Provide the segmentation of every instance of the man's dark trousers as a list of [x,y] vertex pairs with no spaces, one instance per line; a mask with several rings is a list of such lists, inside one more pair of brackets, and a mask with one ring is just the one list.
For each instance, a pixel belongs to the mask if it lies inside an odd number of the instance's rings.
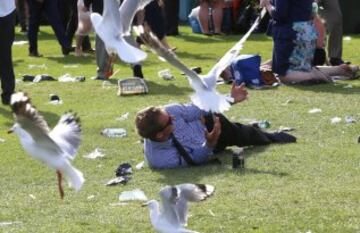
[[0,55],[1,59],[0,66],[0,73],[2,93],[1,95],[3,103],[9,103],[11,95],[14,91],[15,85],[15,80],[13,68],[12,57],[12,44],[14,40],[15,36],[15,26],[16,10],[4,17],[0,17]]
[[58,0],[44,0],[42,3],[36,0],[28,0],[30,18],[29,16],[29,22],[28,35],[30,47],[29,48],[29,52],[32,53],[38,52],[38,48],[37,44],[38,40],[38,34],[42,12],[44,12],[47,18],[50,25],[51,25],[54,32],[60,45],[65,48],[70,48],[70,43],[67,39],[65,35],[65,28],[61,20],[60,13],[58,5]]
[[[222,151],[228,146],[236,146],[241,147],[253,145],[267,145],[273,142],[269,137],[269,133],[264,132],[258,128],[251,125],[242,125],[244,124],[230,122],[224,115],[220,114],[216,114],[220,121],[221,125],[221,133],[219,137],[218,142],[214,150],[215,153]],[[206,127],[210,133],[213,128],[214,123],[212,114],[205,116]]]

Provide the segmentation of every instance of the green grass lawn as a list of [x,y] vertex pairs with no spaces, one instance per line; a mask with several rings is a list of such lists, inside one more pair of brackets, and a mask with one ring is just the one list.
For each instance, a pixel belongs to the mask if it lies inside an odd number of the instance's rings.
[[[33,103],[45,117],[51,128],[55,125],[60,115],[71,108],[78,113],[82,119],[83,139],[76,159],[73,164],[83,172],[86,180],[82,189],[77,193],[66,187],[64,200],[60,200],[57,188],[55,172],[31,158],[23,150],[17,137],[6,133],[14,122],[8,107],[0,106],[0,138],[6,141],[0,143],[0,222],[17,222],[12,225],[0,226],[0,232],[152,232],[148,210],[137,202],[122,206],[110,205],[118,202],[118,195],[123,191],[138,188],[144,191],[149,199],[159,199],[158,190],[165,185],[187,182],[207,183],[216,186],[215,195],[203,203],[191,205],[190,211],[189,228],[201,232],[350,232],[360,232],[360,163],[358,137],[360,133],[359,122],[347,125],[344,121],[345,116],[352,116],[360,122],[360,81],[351,81],[315,86],[282,86],[276,89],[258,91],[249,89],[249,100],[232,107],[226,114],[229,118],[247,123],[246,119],[268,119],[271,123],[271,130],[275,130],[280,126],[289,126],[297,129],[292,133],[299,139],[296,144],[267,146],[246,149],[246,170],[242,173],[232,169],[230,149],[221,155],[222,165],[159,171],[154,171],[147,168],[134,172],[132,180],[126,186],[105,187],[105,183],[116,175],[114,171],[120,163],[129,162],[134,166],[143,159],[140,137],[135,133],[134,118],[137,111],[149,105],[162,105],[174,102],[187,102],[192,91],[187,81],[179,72],[150,53],[143,69],[150,91],[149,95],[117,97],[117,80],[132,76],[128,65],[118,62],[114,69],[120,71],[110,80],[113,85],[103,89],[102,82],[89,79],[97,73],[94,56],[79,58],[71,55],[64,58],[50,28],[44,26],[39,36],[39,52],[45,56],[41,58],[28,57],[28,45],[13,46],[14,67],[17,79],[24,74],[39,74],[46,73],[56,78],[66,73],[87,76],[85,83],[61,83],[57,82],[27,83],[18,83],[15,90],[29,92]],[[180,27],[181,36],[169,37],[169,42],[178,48],[177,55],[188,66],[200,66],[205,73],[239,39],[239,35],[208,37],[191,33],[190,27]],[[252,35],[241,53],[261,54],[263,60],[271,58],[272,40],[262,35]],[[344,41],[344,58],[360,65],[360,35]],[[128,137],[119,139],[108,139],[99,134],[106,127],[120,127],[127,129]],[[176,77],[174,81],[165,81],[157,76],[157,72],[168,67]],[[104,149],[105,157],[93,160],[82,157],[92,151],[97,147]],[[48,104],[50,93],[58,94],[64,103],[56,106]],[[338,124],[331,124],[330,119],[336,116],[344,119]],[[115,120],[127,111],[130,117],[124,121]],[[307,113],[311,108],[320,108],[323,112],[315,114]],[[47,68],[29,69],[29,65],[43,65]],[[229,90],[229,86],[223,85],[218,88],[224,93]],[[27,40],[24,36],[17,34],[16,40]],[[72,64],[77,64],[78,68],[65,68]],[[350,83],[353,88],[343,88]]]

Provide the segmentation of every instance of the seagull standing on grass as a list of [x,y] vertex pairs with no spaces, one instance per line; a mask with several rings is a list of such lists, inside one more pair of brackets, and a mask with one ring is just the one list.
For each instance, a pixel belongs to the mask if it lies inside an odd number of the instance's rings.
[[228,110],[230,107],[230,102],[234,100],[216,91],[216,80],[220,75],[236,58],[239,54],[245,42],[252,32],[258,25],[261,19],[265,14],[267,10],[263,9],[260,15],[246,34],[222,57],[206,75],[198,75],[181,62],[172,51],[167,50],[161,43],[146,24],[134,27],[134,31],[141,37],[142,41],[156,53],[160,58],[164,59],[181,71],[188,77],[190,84],[195,91],[195,94],[191,96],[192,102],[202,110],[216,112],[222,112]]
[[213,194],[214,190],[215,190],[214,186],[205,184],[193,184],[187,183],[174,186],[167,186],[162,189],[159,193],[161,200],[161,207],[159,202],[155,200],[151,200],[145,203],[144,205],[148,206],[150,210],[150,219],[153,226],[157,232],[162,233],[195,233],[197,232],[186,229],[188,217],[188,202],[197,202],[205,200],[208,197]]
[[146,59],[147,55],[146,53],[132,45],[130,31],[132,22],[137,11],[143,9],[151,0],[125,0],[119,8],[118,1],[116,0],[104,0],[104,7],[102,16],[97,13],[91,13],[91,20],[95,30],[98,35],[103,41],[107,50],[108,54],[118,54],[119,58],[126,63],[135,64]]
[[9,133],[13,132],[17,134],[24,149],[28,153],[34,158],[43,162],[48,166],[56,170],[58,182],[58,186],[61,199],[63,199],[64,195],[62,184],[62,177],[63,175],[68,182],[70,187],[74,188],[77,192],[81,188],[84,182],[83,174],[71,165],[69,161],[74,159],[81,140],[81,130],[78,117],[74,114],[70,112],[62,115],[59,121],[51,132],[45,120],[31,104],[30,98],[23,92],[13,93],[11,97],[11,106],[16,123],[13,126],[9,131]]

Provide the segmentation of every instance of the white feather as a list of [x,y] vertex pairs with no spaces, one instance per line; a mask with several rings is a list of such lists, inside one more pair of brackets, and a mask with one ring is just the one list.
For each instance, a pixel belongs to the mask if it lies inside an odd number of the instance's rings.
[[[134,64],[138,63],[146,59],[147,54],[141,50],[129,44],[125,37],[130,33],[126,32],[130,26],[135,12],[129,12],[121,17],[119,8],[118,4],[116,0],[105,0],[104,3],[103,15],[96,13],[91,13],[91,20],[95,30],[97,34],[101,38],[105,45],[108,54],[117,54],[121,60],[127,63]],[[122,20],[125,23],[121,23]],[[127,2],[125,1],[123,4]]]

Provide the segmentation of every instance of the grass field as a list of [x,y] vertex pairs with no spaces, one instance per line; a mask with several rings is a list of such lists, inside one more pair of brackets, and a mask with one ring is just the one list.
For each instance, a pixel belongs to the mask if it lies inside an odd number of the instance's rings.
[[[114,171],[120,163],[129,162],[134,166],[143,159],[142,146],[134,128],[134,117],[137,111],[149,105],[160,105],[176,102],[188,102],[192,92],[187,81],[179,72],[150,53],[143,69],[150,91],[149,95],[117,97],[117,80],[132,76],[131,68],[117,61],[114,69],[120,71],[109,81],[113,84],[104,88],[101,81],[90,80],[97,73],[94,56],[79,58],[72,55],[64,57],[49,27],[43,27],[39,37],[39,52],[45,56],[41,58],[29,58],[27,45],[13,47],[14,70],[18,79],[24,74],[39,74],[46,73],[56,78],[66,73],[86,76],[86,81],[82,83],[43,82],[39,83],[17,83],[16,90],[26,91],[32,98],[33,103],[45,117],[52,128],[63,112],[72,109],[80,115],[82,121],[83,139],[74,165],[84,173],[86,182],[78,194],[66,187],[64,200],[60,200],[57,188],[55,172],[29,157],[23,150],[17,137],[6,133],[13,123],[9,107],[0,106],[0,138],[6,141],[0,143],[0,232],[103,232],[152,232],[148,211],[137,202],[122,206],[110,205],[118,202],[118,195],[123,191],[138,188],[144,191],[149,199],[158,199],[158,190],[165,185],[187,182],[207,183],[216,186],[215,195],[203,203],[191,205],[190,211],[189,228],[201,232],[267,232],[360,232],[360,163],[358,137],[360,133],[359,121],[348,125],[344,121],[345,116],[351,116],[360,121],[360,81],[351,81],[315,86],[283,86],[269,90],[249,90],[249,100],[232,107],[226,114],[229,118],[246,123],[247,119],[268,120],[272,123],[270,130],[275,130],[280,126],[288,126],[297,129],[292,133],[299,139],[296,144],[267,146],[246,149],[246,168],[244,173],[232,169],[230,149],[221,155],[222,165],[158,171],[147,168],[134,171],[133,178],[126,186],[105,187],[105,183],[116,175]],[[169,37],[170,44],[177,47],[177,55],[188,66],[200,66],[205,72],[239,39],[239,35],[208,37],[191,33],[190,27],[180,27],[181,36]],[[262,35],[253,35],[245,45],[242,53],[261,54],[263,61],[271,57],[272,40]],[[360,65],[360,35],[352,35],[350,40],[344,40],[344,58]],[[108,139],[99,134],[101,130],[109,127],[120,127],[127,129],[128,137],[119,139]],[[176,78],[171,82],[157,77],[157,72],[168,67]],[[98,147],[104,149],[105,157],[92,160],[83,157]],[[56,106],[48,104],[50,93],[58,94],[64,103]],[[122,121],[115,120],[120,116],[129,111],[129,119]],[[330,119],[337,116],[343,119],[339,124],[331,124]],[[311,108],[320,108],[323,112],[315,114],[307,113]],[[229,86],[223,85],[218,88],[224,93],[229,90]],[[17,34],[16,40],[27,40],[24,36]],[[44,65],[39,68],[30,69],[28,65]],[[3,227],[1,222],[14,222]],[[75,64],[77,68],[65,67]],[[345,88],[350,83],[353,88]]]

